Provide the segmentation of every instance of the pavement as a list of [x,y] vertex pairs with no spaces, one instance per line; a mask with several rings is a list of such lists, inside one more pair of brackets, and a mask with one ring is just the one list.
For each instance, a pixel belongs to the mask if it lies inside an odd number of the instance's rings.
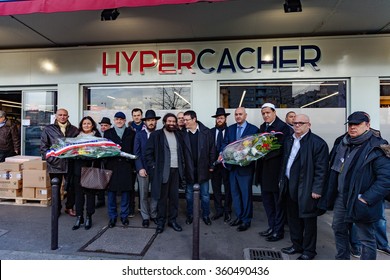
[[[0,203],[0,260],[191,260],[193,256],[193,225],[185,225],[185,200],[181,198],[180,202],[178,222],[183,228],[183,232],[176,232],[167,226],[162,234],[155,234],[155,226],[152,222],[149,228],[141,228],[142,219],[139,212],[131,219],[129,227],[123,227],[119,220],[115,228],[108,228],[107,208],[99,208],[93,216],[93,225],[90,230],[86,230],[82,227],[78,230],[71,230],[76,218],[62,212],[58,222],[58,249],[51,250],[51,207],[38,207],[38,203],[31,206],[27,204],[20,205]],[[257,233],[267,228],[265,213],[261,202],[255,201],[254,206],[254,216],[251,227],[246,232],[237,232],[235,227],[230,226],[224,222],[222,218],[215,221],[209,227],[200,220],[199,249],[199,260],[246,260],[248,251],[275,252],[279,254],[281,248],[290,246],[288,225],[286,229],[285,239],[275,242],[267,242]],[[333,233],[331,228],[332,212],[329,212],[318,218],[318,235],[316,260],[333,260],[336,252],[334,242]],[[378,252],[378,260],[390,260],[390,256]],[[299,255],[289,256],[281,254],[282,259],[294,259]],[[386,215],[389,216],[390,210],[386,208]]]

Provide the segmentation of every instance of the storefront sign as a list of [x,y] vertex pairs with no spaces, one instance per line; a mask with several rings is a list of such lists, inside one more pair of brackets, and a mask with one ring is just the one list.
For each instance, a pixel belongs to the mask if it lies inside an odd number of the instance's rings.
[[184,70],[194,74],[201,72],[205,74],[218,73],[229,71],[232,73],[241,72],[247,73],[255,71],[259,73],[269,68],[272,72],[293,72],[304,71],[305,67],[309,66],[315,71],[321,70],[317,64],[321,58],[321,51],[319,47],[314,45],[294,45],[290,46],[272,46],[272,55],[267,56],[263,55],[264,51],[262,47],[253,48],[248,46],[237,51],[232,51],[228,48],[218,51],[211,48],[204,49],[197,53],[190,49],[147,50],[135,51],[130,52],[122,51],[118,51],[114,53],[103,52],[102,57],[102,74],[107,75],[113,71],[116,75],[120,75],[124,73],[131,75],[136,71],[143,75],[152,70],[157,69],[158,73],[162,75],[167,74],[182,74]]

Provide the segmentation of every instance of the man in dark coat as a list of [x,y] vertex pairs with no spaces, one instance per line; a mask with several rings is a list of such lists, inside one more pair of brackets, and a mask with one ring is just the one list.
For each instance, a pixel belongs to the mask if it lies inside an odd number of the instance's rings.
[[0,162],[4,162],[6,157],[14,156],[20,153],[20,135],[19,130],[15,123],[7,118],[7,115],[5,111],[0,110]]
[[[158,223],[156,233],[162,233],[167,219],[166,214],[167,210],[167,206],[169,207],[168,226],[172,228],[176,231],[182,231],[182,227],[177,222],[179,198],[178,190],[180,182],[184,179],[184,169],[185,165],[184,150],[184,144],[182,134],[178,132],[177,125],[177,117],[171,113],[167,113],[163,118],[164,127],[152,133],[147,142],[145,154],[145,158],[151,181],[152,197],[158,201],[157,214]],[[169,198],[169,206],[167,201]]]
[[[120,218],[123,225],[126,226],[130,223],[128,219],[130,203],[130,190],[134,187],[133,183],[134,181],[133,177],[135,173],[134,170],[134,160],[129,159],[118,156],[109,158],[107,163],[106,168],[113,171],[111,179],[107,190],[108,202],[109,228],[115,227],[118,215],[116,198],[119,191],[121,193]],[[104,137],[121,146],[121,151],[128,153],[133,154],[135,133],[132,128],[126,127],[126,115],[122,112],[117,112],[114,116],[114,127],[104,132]]]
[[[224,216],[224,222],[230,222],[231,218],[232,206],[232,201],[230,185],[229,176],[229,171],[221,164],[217,164],[214,168],[214,170],[211,174],[211,180],[213,192],[214,200],[214,205],[216,213],[211,218],[211,220],[216,220],[223,216]],[[215,126],[211,130],[211,134],[215,143],[216,150],[214,162],[218,160],[217,159],[222,150],[223,139],[227,129],[227,117],[231,113],[226,113],[224,108],[217,108],[216,114],[212,116],[215,120]],[[222,193],[222,182],[224,187],[224,196]]]
[[281,192],[282,199],[286,204],[288,225],[290,229],[290,238],[293,246],[287,248],[283,248],[282,252],[289,254],[301,253],[297,260],[310,260],[314,258],[316,254],[317,228],[317,216],[321,213],[317,207],[318,201],[325,191],[329,158],[329,152],[327,144],[323,139],[311,132],[310,128],[311,126],[309,117],[303,114],[298,114],[293,122],[294,126],[294,134],[286,139],[284,149],[284,153],[282,165]]
[[[238,226],[236,231],[246,231],[250,227],[253,214],[253,205],[252,196],[253,192],[252,190],[254,169],[255,167],[255,162],[253,162],[247,166],[231,165],[226,165],[230,172],[229,175],[234,211],[235,209],[236,219],[230,223],[230,226]],[[258,133],[258,128],[246,121],[247,115],[246,111],[244,107],[240,107],[235,110],[235,124],[229,126],[225,135],[222,150],[229,144],[241,138]]]
[[183,132],[185,147],[185,154],[190,158],[192,165],[186,167],[186,191],[187,215],[186,224],[191,224],[193,220],[193,202],[194,184],[198,183],[200,186],[200,195],[202,215],[202,219],[206,225],[211,225],[211,221],[209,217],[210,211],[210,201],[209,186],[210,174],[213,170],[213,165],[215,157],[215,145],[211,134],[210,129],[197,120],[197,116],[195,112],[191,110],[184,112],[184,120],[186,127],[186,131]]
[[[56,118],[54,124],[47,125],[43,130],[41,136],[41,143],[40,150],[42,158],[47,161],[47,167],[50,179],[57,178],[60,180],[59,185],[61,186],[64,177],[67,194],[67,200],[65,204],[65,212],[71,216],[77,216],[73,208],[75,201],[74,186],[70,183],[71,175],[68,171],[73,169],[68,167],[69,161],[66,159],[61,159],[57,157],[50,157],[46,159],[46,154],[53,144],[57,144],[59,138],[71,137],[75,137],[79,134],[79,130],[69,122],[69,115],[67,109],[58,109],[56,113]],[[60,192],[58,192],[58,200],[59,214],[61,209],[61,205]]]
[[[261,191],[262,199],[268,222],[268,229],[265,230],[259,233],[261,236],[265,237],[266,241],[273,242],[280,240],[284,238],[285,210],[279,199],[279,182],[282,158],[283,156],[283,148],[269,152],[268,154],[257,161],[257,168],[256,172],[257,180],[261,187]],[[281,134],[276,134],[279,144],[283,146],[285,139],[293,133],[292,129],[287,124],[277,117],[274,104],[270,103],[266,103],[262,105],[261,112],[264,122],[260,127],[260,133],[269,132],[281,132]]]
[[348,118],[348,129],[347,133],[339,144],[333,148],[334,152],[330,162],[330,169],[329,180],[326,204],[328,209],[334,209],[332,226],[335,236],[335,240],[337,252],[336,259],[349,259],[350,254],[349,243],[349,223],[355,223],[357,232],[357,236],[362,246],[361,259],[376,259],[377,249],[377,243],[375,235],[375,224],[381,219],[383,211],[383,201],[390,191],[390,169],[389,146],[386,140],[375,134],[370,128],[370,121],[367,113],[361,112],[354,112]]

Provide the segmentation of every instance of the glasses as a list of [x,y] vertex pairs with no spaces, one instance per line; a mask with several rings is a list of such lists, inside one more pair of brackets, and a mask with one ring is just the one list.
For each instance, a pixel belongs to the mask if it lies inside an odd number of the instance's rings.
[[184,122],[188,122],[192,120],[193,119],[184,119]]
[[301,126],[308,123],[309,122],[293,122],[292,124],[295,126]]

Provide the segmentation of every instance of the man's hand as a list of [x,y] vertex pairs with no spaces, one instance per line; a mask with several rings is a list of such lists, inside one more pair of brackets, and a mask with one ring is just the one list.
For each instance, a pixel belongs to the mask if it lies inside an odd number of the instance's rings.
[[318,199],[322,196],[320,194],[312,193],[312,198],[314,199]]
[[147,177],[148,175],[145,169],[140,169],[142,170],[138,170],[140,171],[138,172],[141,177]]

